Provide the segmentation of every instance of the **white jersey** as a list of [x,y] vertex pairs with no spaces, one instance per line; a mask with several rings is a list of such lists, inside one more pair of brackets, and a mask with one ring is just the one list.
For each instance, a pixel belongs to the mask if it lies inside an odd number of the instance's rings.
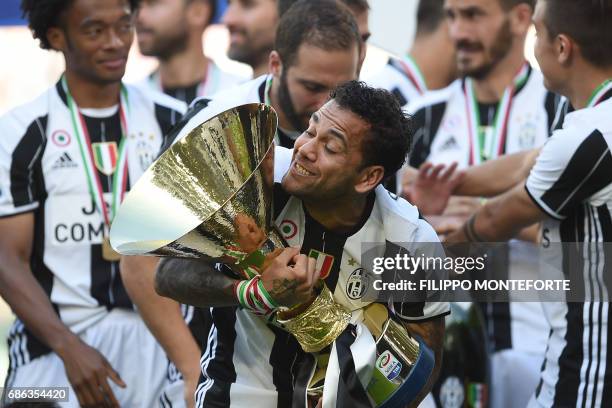
[[[555,132],[543,148],[527,180],[526,189],[533,200],[550,218],[545,221],[543,229],[542,251],[545,257],[544,264],[551,265],[566,276],[578,277],[574,283],[582,284],[587,296],[587,302],[548,302],[543,304],[546,315],[551,324],[552,331],[548,343],[541,380],[536,392],[537,406],[552,407],[612,407],[612,376],[607,344],[610,277],[610,248],[606,246],[612,241],[612,124],[612,90],[608,89],[603,101],[595,106],[567,113],[562,129]],[[559,242],[584,244],[560,245]],[[589,293],[593,293],[594,298],[588,299]]]
[[136,83],[136,85],[151,89],[158,92],[162,92],[188,104],[198,97],[209,97],[217,93],[230,89],[239,84],[244,82],[248,79],[223,70],[212,60],[208,59],[208,66],[206,78],[202,81],[187,86],[175,88],[163,88],[161,82],[159,71],[155,71],[142,80]]
[[[66,95],[60,81],[32,102],[11,110],[0,119],[0,218],[29,212],[33,213],[35,225],[30,265],[33,274],[49,297],[54,309],[72,332],[79,333],[103,319],[112,308],[119,307],[132,309],[132,305],[121,282],[118,263],[103,260],[101,247],[105,227],[101,213],[94,207],[88,184],[84,162],[74,130]],[[127,188],[137,180],[157,155],[164,135],[185,111],[185,104],[162,94],[154,99],[139,89],[129,85],[124,87],[127,93]],[[120,143],[122,135],[118,107],[103,109],[81,109],[92,143],[109,142]],[[9,341],[11,345],[11,365],[24,364],[50,350],[34,337],[18,319],[10,330]],[[111,176],[107,175],[96,165],[105,199],[110,200]]]
[[[293,336],[245,310],[237,307],[211,308],[213,323],[201,361],[203,378],[196,391],[196,406],[227,407],[231,406],[274,407],[303,406],[305,400],[304,393],[311,367],[311,355],[303,352]],[[409,253],[415,253],[426,243],[435,243],[439,240],[430,225],[420,218],[417,209],[402,199],[394,196],[379,185],[370,196],[367,210],[362,220],[351,232],[340,234],[327,230],[308,214],[300,200],[285,193],[278,183],[287,170],[290,162],[286,149],[278,148],[275,154],[275,180],[274,203],[276,223],[289,245],[301,247],[301,252],[307,254],[314,250],[327,261],[323,263],[321,276],[334,295],[335,300],[353,313],[353,319],[358,317],[366,303],[360,297],[359,279],[364,270],[360,264],[363,242],[381,243],[381,252],[394,245],[406,245]],[[432,301],[434,294],[429,292],[422,303],[395,303],[394,314],[405,321],[417,322],[449,314],[449,303]]]

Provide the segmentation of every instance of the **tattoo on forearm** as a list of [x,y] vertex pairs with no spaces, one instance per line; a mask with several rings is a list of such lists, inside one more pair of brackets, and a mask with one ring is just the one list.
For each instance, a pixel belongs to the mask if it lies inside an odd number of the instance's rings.
[[167,258],[162,260],[159,265],[156,274],[156,290],[160,295],[172,298],[180,302],[200,307],[223,306],[229,306],[238,304],[232,293],[233,280],[217,270],[210,264],[196,260],[191,260]]

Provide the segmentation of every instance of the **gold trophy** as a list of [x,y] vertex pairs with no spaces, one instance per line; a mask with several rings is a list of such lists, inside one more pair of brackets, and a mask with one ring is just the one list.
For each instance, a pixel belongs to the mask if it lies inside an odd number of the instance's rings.
[[[225,263],[246,279],[260,273],[274,255],[275,250],[286,247],[286,242],[273,224],[272,197],[274,177],[274,137],[277,125],[277,115],[270,106],[262,104],[246,104],[229,109],[205,121],[172,145],[150,166],[127,195],[114,218],[110,233],[111,246],[122,255],[147,255],[196,258]],[[316,352],[331,344],[349,323],[350,313],[335,301],[326,284],[319,284],[320,293],[309,302],[291,309],[278,312],[274,321],[294,335],[305,352]]]

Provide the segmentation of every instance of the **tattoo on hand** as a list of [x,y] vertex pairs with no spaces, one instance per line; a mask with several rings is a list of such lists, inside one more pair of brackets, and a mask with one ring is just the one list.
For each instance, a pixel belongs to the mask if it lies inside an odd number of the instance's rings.
[[283,293],[287,292],[294,293],[298,285],[297,281],[284,278],[282,279],[274,279],[272,282],[273,287],[272,288],[272,296],[285,294]]

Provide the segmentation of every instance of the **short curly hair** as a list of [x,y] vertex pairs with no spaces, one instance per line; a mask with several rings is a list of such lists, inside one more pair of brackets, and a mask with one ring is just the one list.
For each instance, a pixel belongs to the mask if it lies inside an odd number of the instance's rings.
[[370,125],[369,130],[362,141],[362,152],[364,159],[363,166],[376,165],[383,165],[385,173],[382,181],[395,173],[403,166],[410,150],[414,129],[412,118],[403,111],[396,98],[389,92],[383,89],[378,89],[370,87],[363,82],[354,80],[342,84],[332,91],[330,96],[341,108],[351,111]]
[[[62,27],[61,18],[64,12],[73,4],[75,0],[21,0],[21,8],[23,13],[23,17],[27,19],[34,38],[39,39],[41,48],[48,49],[52,48],[47,38],[47,32],[50,27]],[[139,0],[128,0],[132,11],[136,10],[139,4]]]

